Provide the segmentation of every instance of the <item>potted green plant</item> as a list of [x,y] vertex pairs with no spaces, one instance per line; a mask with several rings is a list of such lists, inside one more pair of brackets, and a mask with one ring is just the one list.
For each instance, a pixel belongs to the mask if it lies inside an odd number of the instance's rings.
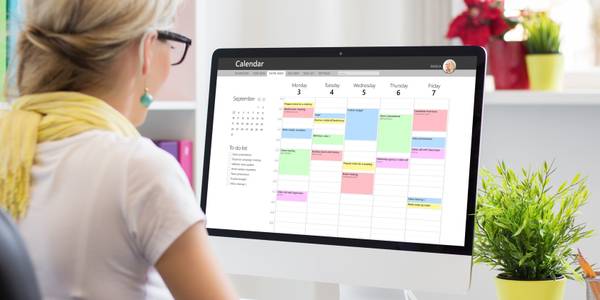
[[560,90],[562,87],[563,73],[563,55],[559,52],[560,46],[560,25],[554,21],[544,13],[537,13],[528,18],[523,24],[527,36],[526,45],[527,50],[526,61],[531,90]]
[[497,294],[500,300],[558,300],[564,298],[564,287],[566,278],[581,278],[574,267],[576,257],[572,248],[573,244],[593,234],[584,225],[576,222],[578,211],[587,202],[588,192],[584,179],[577,175],[570,181],[563,183],[556,189],[551,186],[551,177],[554,172],[552,164],[545,163],[539,169],[532,171],[523,169],[519,175],[502,162],[497,165],[495,174],[483,169],[475,219],[476,235],[474,251],[474,259],[476,263],[483,263],[501,272],[496,279]]

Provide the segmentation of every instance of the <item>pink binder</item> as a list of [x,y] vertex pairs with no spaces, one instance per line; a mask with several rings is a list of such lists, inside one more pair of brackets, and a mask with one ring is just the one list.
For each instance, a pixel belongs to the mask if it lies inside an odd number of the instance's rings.
[[190,140],[179,140],[179,161],[184,171],[187,176],[192,187],[194,187],[193,178],[193,142]]

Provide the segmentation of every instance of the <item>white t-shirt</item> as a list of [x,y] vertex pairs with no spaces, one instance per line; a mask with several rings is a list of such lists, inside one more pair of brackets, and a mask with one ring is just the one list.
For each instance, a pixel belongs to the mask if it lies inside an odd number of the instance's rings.
[[153,266],[170,245],[190,226],[204,219],[187,179],[177,161],[146,138],[125,138],[107,131],[93,130],[62,140],[39,144],[33,168],[29,208],[26,216],[18,224],[30,254],[44,299],[157,299],[172,298]]

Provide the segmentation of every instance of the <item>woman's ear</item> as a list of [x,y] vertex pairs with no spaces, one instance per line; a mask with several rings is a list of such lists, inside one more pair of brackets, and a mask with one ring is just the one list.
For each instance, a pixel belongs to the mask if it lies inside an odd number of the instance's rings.
[[142,76],[146,76],[151,66],[152,59],[154,55],[154,46],[157,41],[157,32],[152,32],[144,35],[143,40],[143,52],[141,53],[142,57]]

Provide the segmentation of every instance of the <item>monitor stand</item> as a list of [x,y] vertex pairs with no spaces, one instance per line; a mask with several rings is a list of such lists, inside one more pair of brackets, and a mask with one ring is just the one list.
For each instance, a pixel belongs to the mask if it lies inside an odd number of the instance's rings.
[[408,290],[373,288],[330,283],[326,283],[299,281],[284,279],[280,279],[240,275],[229,275],[236,289],[242,299],[261,300],[278,300],[282,299],[291,300],[417,300],[414,294]]
[[405,290],[387,289],[377,288],[359,287],[347,285],[339,285],[339,300],[367,300],[365,299],[374,300],[417,300],[417,299],[413,292],[409,290]]
[[332,283],[311,282],[242,275],[229,275],[237,291],[242,299],[263,300],[278,300],[282,299],[291,300],[395,300],[418,300],[410,290],[402,290],[362,287],[347,285],[340,285]]

